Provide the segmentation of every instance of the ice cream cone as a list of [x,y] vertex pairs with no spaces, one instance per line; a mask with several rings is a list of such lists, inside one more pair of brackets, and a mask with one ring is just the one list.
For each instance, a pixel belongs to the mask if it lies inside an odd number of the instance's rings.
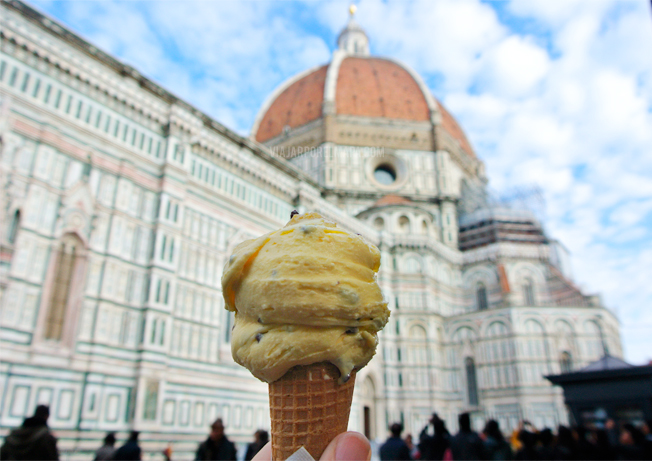
[[319,460],[326,447],[337,435],[347,430],[349,416],[355,381],[355,370],[346,383],[339,384],[340,373],[337,367],[328,362],[323,362],[305,366],[298,366],[291,369],[280,379],[269,384],[270,409],[272,441],[272,461],[284,461],[303,446],[315,460]]

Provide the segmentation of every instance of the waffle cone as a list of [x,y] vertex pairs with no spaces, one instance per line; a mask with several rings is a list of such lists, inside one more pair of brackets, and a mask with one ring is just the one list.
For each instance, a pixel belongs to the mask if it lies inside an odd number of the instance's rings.
[[302,446],[318,461],[326,447],[337,435],[347,430],[355,379],[355,370],[347,382],[342,384],[338,383],[340,375],[339,369],[330,363],[324,362],[305,366],[297,366],[288,371],[283,377],[269,385],[272,446],[272,461],[284,461]]

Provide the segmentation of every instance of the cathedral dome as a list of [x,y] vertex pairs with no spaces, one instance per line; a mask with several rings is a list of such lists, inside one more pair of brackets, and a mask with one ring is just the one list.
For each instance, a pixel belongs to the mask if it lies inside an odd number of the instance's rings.
[[[323,120],[330,115],[349,122],[363,119],[370,122],[384,121],[395,125],[406,125],[409,131],[414,126],[421,143],[412,145],[417,150],[441,149],[441,143],[451,142],[468,156],[474,158],[475,154],[463,131],[452,115],[432,95],[420,76],[407,66],[393,59],[369,56],[368,37],[351,17],[349,24],[342,32],[338,40],[339,47],[334,53],[331,63],[310,69],[287,80],[274,91],[260,109],[252,130],[252,139],[270,145],[277,145],[292,132],[298,129],[307,130],[316,125],[324,125]],[[437,146],[432,134],[422,135],[425,131],[446,139]],[[324,136],[320,141],[338,141]],[[439,127],[439,134],[434,127]]]
[[[341,61],[335,81],[335,114],[371,117],[379,117],[399,120],[430,121],[430,108],[419,85],[406,69],[397,63],[386,59],[371,57],[349,56]],[[265,142],[282,134],[285,128],[295,129],[322,117],[324,93],[329,64],[310,71],[308,74],[293,79],[281,86],[281,90],[269,105],[257,127],[255,138],[258,142]]]

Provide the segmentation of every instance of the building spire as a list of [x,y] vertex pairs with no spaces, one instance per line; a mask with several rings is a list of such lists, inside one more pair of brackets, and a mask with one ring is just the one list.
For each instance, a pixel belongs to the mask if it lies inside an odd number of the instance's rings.
[[343,29],[338,38],[338,49],[343,51],[350,55],[367,56],[369,55],[369,41],[367,36],[363,29],[358,25],[354,18],[357,9],[356,5],[351,4],[349,8],[350,17],[347,26]]

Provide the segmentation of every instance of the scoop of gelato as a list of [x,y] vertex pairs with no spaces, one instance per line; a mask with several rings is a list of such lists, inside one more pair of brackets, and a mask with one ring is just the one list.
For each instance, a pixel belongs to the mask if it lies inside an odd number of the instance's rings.
[[256,239],[246,241],[237,246],[225,266],[222,282],[226,310],[235,311],[235,321],[231,340],[233,360],[249,369],[253,375],[265,382],[272,382],[280,378],[292,367],[327,361],[339,368],[342,380],[346,380],[352,370],[364,367],[374,355],[378,341],[377,334],[387,323],[389,311],[374,276],[380,267],[380,254],[377,248],[358,235],[339,229],[335,223],[326,220],[317,213],[295,214],[285,227]]

